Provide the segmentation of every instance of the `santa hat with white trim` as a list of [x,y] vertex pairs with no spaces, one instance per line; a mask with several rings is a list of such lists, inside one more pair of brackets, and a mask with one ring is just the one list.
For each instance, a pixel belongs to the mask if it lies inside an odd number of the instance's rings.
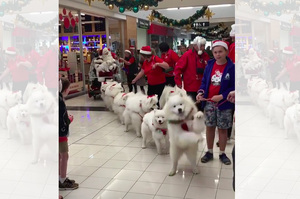
[[228,44],[226,42],[219,40],[215,40],[217,41],[213,41],[212,48],[212,49],[217,46],[221,46],[225,48],[227,51],[228,49]]
[[131,54],[131,51],[130,50],[126,50],[123,52]]
[[230,36],[232,37],[235,37],[235,32],[236,32],[235,28],[235,24],[234,24],[232,25],[231,26]]
[[8,47],[6,51],[5,52],[6,54],[11,55],[15,55],[16,53],[16,51],[14,47]]
[[150,46],[143,46],[140,50],[140,54],[149,55],[153,54],[152,53],[151,48]]
[[285,47],[283,50],[283,53],[288,54],[293,54],[293,48],[291,46],[287,46],[289,47]]

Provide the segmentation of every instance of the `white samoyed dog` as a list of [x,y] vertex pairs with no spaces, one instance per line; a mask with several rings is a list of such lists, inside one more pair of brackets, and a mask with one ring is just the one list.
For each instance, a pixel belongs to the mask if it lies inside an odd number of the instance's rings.
[[124,89],[121,84],[122,83],[118,83],[116,84],[112,84],[106,88],[105,93],[105,99],[104,101],[107,108],[111,111],[113,111],[112,107],[114,100],[114,98],[118,95],[116,94],[123,93],[124,93]]
[[287,109],[284,118],[284,125],[286,136],[287,139],[291,133],[295,133],[300,141],[300,104],[295,104]]
[[95,68],[97,72],[98,75],[99,73],[100,72],[109,72],[117,68],[117,64],[115,59],[112,56],[110,51],[106,48],[104,48],[102,54],[102,60],[97,60],[99,61],[95,62]]
[[147,139],[148,140],[152,137],[155,142],[158,154],[162,154],[164,149],[165,153],[168,154],[169,152],[169,136],[167,132],[167,122],[165,118],[165,112],[162,110],[154,110],[149,113],[145,114],[141,128],[142,138],[143,136],[142,144],[142,148],[146,148],[147,143]]
[[177,167],[179,158],[185,153],[192,166],[193,173],[198,173],[197,165],[196,164],[198,147],[198,143],[202,140],[202,136],[193,131],[188,130],[187,126],[186,121],[191,120],[196,116],[203,119],[204,116],[202,112],[197,112],[197,109],[192,99],[182,94],[178,94],[170,97],[165,106],[164,109],[166,116],[167,121],[168,119],[168,130],[170,138],[170,155],[172,163],[172,167],[169,175],[172,176],[176,174]]
[[9,109],[22,102],[22,95],[21,91],[15,92],[5,89],[1,90],[0,91],[0,122],[3,129],[6,129],[7,127],[6,122],[7,124],[7,116]]
[[[101,90],[101,97],[104,101],[105,99],[105,94],[106,88],[113,84],[117,84],[119,82],[113,81],[105,81],[107,82],[102,82],[100,90]],[[105,104],[105,101],[104,102]]]
[[[32,93],[27,102],[28,109],[30,117],[31,124],[32,130],[32,141],[34,154],[33,157],[33,163],[37,163],[40,157],[40,153],[44,146],[48,146],[50,152],[57,148],[57,144],[58,128],[57,121],[55,121],[53,115],[57,113],[57,109],[58,103],[50,92],[41,90],[37,91]],[[57,151],[54,152],[57,153]]]
[[157,103],[158,103],[158,99],[157,95],[151,96],[149,96],[139,93],[127,98],[125,110],[123,114],[125,126],[125,131],[128,132],[129,128],[129,124],[133,124],[132,125],[136,133],[137,137],[141,137],[141,125],[145,114],[150,112],[150,111],[158,108]]
[[32,137],[31,130],[30,117],[28,113],[28,109],[26,105],[22,104],[19,104],[9,109],[7,119],[8,137],[11,138],[15,135],[18,135],[20,139],[23,144],[30,144],[31,142]]
[[280,128],[284,128],[283,123],[285,112],[287,109],[289,107],[299,102],[299,91],[291,92],[282,89],[278,89],[277,91],[272,93],[270,96],[270,102],[268,106],[268,113],[270,121],[271,124],[274,121],[276,121],[279,125]]
[[125,124],[124,121],[123,113],[124,113],[126,105],[126,100],[127,102],[128,97],[135,95],[133,92],[127,93],[126,93],[121,92],[117,94],[114,99],[113,103],[112,108],[115,114],[117,114],[119,119],[121,123],[121,124]]
[[269,117],[268,113],[268,109],[267,108],[270,102],[270,97],[273,92],[277,92],[278,89],[277,88],[269,89],[266,88],[264,89],[260,92],[258,96],[257,101],[258,106],[262,109],[263,113],[268,117]]
[[24,92],[23,97],[23,103],[26,104],[26,101],[27,103],[29,96],[30,98],[31,93],[35,92],[33,91],[42,90],[46,91],[48,90],[47,87],[39,83],[30,83],[32,82],[28,83]]
[[178,88],[180,87],[174,86],[176,87],[165,86],[165,87],[160,98],[159,103],[160,107],[163,108],[165,104],[168,100],[169,97],[177,94],[181,93],[185,95],[187,94],[185,90],[183,89]]

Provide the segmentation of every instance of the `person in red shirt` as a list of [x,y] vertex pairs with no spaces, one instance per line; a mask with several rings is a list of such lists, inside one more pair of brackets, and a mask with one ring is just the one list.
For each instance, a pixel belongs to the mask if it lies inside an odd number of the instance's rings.
[[286,56],[285,68],[284,68],[276,78],[276,80],[279,80],[283,75],[287,73],[289,75],[290,81],[290,89],[289,89],[291,92],[296,91],[298,90],[300,93],[300,57],[295,55],[294,56],[294,51],[292,47],[290,46],[284,48],[283,52]]
[[125,50],[125,58],[120,58],[120,60],[124,62],[124,69],[126,73],[127,77],[128,86],[129,88],[129,92],[132,92],[134,86],[134,92],[137,93],[137,86],[136,84],[132,84],[132,80],[136,77],[136,75],[138,72],[138,70],[135,58],[132,54],[130,50]]
[[165,70],[166,80],[166,85],[172,86],[173,87],[175,86],[174,75],[174,69],[176,64],[179,59],[179,57],[174,51],[170,49],[169,45],[165,42],[163,42],[159,44],[159,48],[161,52],[161,59],[168,63],[170,68],[166,71]]
[[32,64],[21,57],[17,55],[16,51],[14,47],[10,47],[4,52],[6,52],[7,58],[8,60],[6,70],[2,73],[0,77],[0,81],[4,78],[10,74],[12,78],[12,84],[13,82],[12,91],[16,92],[17,91],[22,91],[23,94],[25,90],[29,79],[29,71],[32,66]]
[[24,54],[24,59],[32,64],[32,66],[29,71],[29,81],[35,83],[37,82],[37,79],[36,68],[38,64],[40,59],[40,55],[34,50],[30,44],[25,44],[23,48]]
[[165,86],[166,81],[165,74],[163,70],[164,69],[168,70],[169,66],[168,63],[164,62],[162,59],[157,56],[153,55],[150,46],[145,46],[140,49],[140,53],[142,57],[144,60],[141,71],[139,73],[134,79],[131,83],[135,84],[137,80],[138,80],[145,75],[147,76],[148,80],[148,89],[147,93],[149,96],[154,94],[158,95],[159,100]]
[[[205,68],[209,59],[210,59],[209,55],[205,52],[205,47],[206,41],[203,37],[197,36],[192,43],[191,49],[182,55],[176,64],[174,72],[175,76],[175,81],[176,85],[180,88],[182,88],[182,77],[183,75],[183,80],[184,88],[187,92],[188,95],[192,97],[195,102],[196,100],[197,92],[200,86],[204,71]],[[201,107],[198,103],[198,109],[201,110]]]
[[230,38],[231,36],[232,41],[229,47],[229,51],[228,56],[232,61],[234,64],[235,62],[235,25],[234,23],[231,27],[232,29],[230,33]]

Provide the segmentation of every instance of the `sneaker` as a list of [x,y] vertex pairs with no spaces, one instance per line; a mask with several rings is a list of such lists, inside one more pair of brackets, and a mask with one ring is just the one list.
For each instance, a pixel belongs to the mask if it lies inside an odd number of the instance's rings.
[[207,163],[208,161],[213,160],[213,154],[209,152],[205,152],[207,153],[201,158],[201,162],[203,163]]
[[78,188],[79,186],[79,184],[77,183],[74,182],[76,181],[73,182],[67,178],[62,184],[59,180],[59,189],[62,190],[73,190]]
[[222,160],[220,161],[226,165],[230,165],[231,163],[230,159],[227,157],[225,153],[221,154],[223,155],[219,155],[219,159]]

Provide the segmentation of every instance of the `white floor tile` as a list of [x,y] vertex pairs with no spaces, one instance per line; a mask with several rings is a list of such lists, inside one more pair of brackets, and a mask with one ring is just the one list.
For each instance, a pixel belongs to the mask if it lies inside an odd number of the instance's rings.
[[183,197],[184,197],[188,188],[188,185],[182,185],[166,184],[162,184],[159,190],[158,189],[157,195],[172,197],[178,197],[176,196]]
[[147,182],[159,183],[163,183],[166,177],[166,174],[165,173],[155,172],[151,172],[145,171],[147,172],[144,172],[138,180],[138,181]]
[[86,166],[79,166],[79,167],[74,169],[69,172],[70,175],[76,175],[85,176],[89,176],[93,173],[98,169],[98,167]]
[[137,193],[127,193],[125,197],[123,198],[126,199],[153,199],[154,195],[139,194]]
[[136,182],[132,188],[131,188],[129,192],[135,193],[148,194],[152,194],[152,195],[156,194],[158,190],[161,185],[160,183],[143,182]]
[[267,185],[270,181],[270,179],[266,178],[252,177],[248,177],[248,178],[244,180],[241,184],[236,186],[238,190],[239,189],[250,190],[262,191]]
[[88,177],[85,181],[80,184],[80,187],[96,189],[100,190],[104,188],[112,179],[110,178],[106,178],[92,177]]
[[290,193],[290,194],[299,196],[300,199],[300,182],[296,182],[296,183],[293,188],[291,192]]
[[110,168],[99,168],[96,172],[92,174],[92,177],[110,178],[112,178],[116,175],[121,171],[120,169]]
[[166,177],[163,183],[166,184],[183,185],[189,185],[191,181],[193,176],[191,174],[181,173],[180,173],[175,174],[177,175],[171,176],[166,175]]
[[217,194],[216,199],[235,199],[235,195],[233,190],[229,191],[230,190],[225,190],[219,189],[217,192]]
[[106,190],[104,190],[102,191],[93,198],[94,199],[121,199],[125,196],[126,192],[112,191]]
[[288,195],[287,194],[273,193],[267,192],[263,192],[256,198],[259,199],[264,199],[268,198],[277,199],[281,199],[285,198],[283,199],[287,198]]
[[93,189],[83,188],[79,188],[75,190],[68,194],[65,198],[66,199],[78,199],[89,198],[93,198],[97,195],[96,194],[100,192],[98,189]]
[[210,199],[215,199],[216,195],[216,189],[205,188],[199,187],[189,187],[187,193],[185,197],[187,199],[199,199],[199,196],[201,196],[201,198]]
[[137,181],[137,179],[141,176],[143,172],[141,171],[125,170],[124,169],[122,170],[113,178],[121,180],[126,180]]
[[119,160],[109,160],[104,164],[101,166],[104,168],[113,168],[122,169],[128,162],[129,161]]
[[171,165],[169,164],[153,163],[151,163],[147,169],[146,171],[158,172],[162,172],[168,174],[171,168]]
[[292,190],[295,184],[295,182],[293,181],[274,180],[273,180],[265,187],[264,191],[268,192],[279,193],[284,193],[288,194],[291,193]]
[[103,189],[107,190],[116,191],[128,192],[131,188],[134,185],[135,181],[123,180],[114,179]]
[[199,187],[208,188],[217,189],[219,183],[219,179],[217,178],[206,177],[198,175],[194,175],[191,182],[190,186],[195,186]]
[[130,161],[124,168],[124,169],[129,170],[134,170],[145,171],[148,167],[151,164],[148,162],[140,162]]

